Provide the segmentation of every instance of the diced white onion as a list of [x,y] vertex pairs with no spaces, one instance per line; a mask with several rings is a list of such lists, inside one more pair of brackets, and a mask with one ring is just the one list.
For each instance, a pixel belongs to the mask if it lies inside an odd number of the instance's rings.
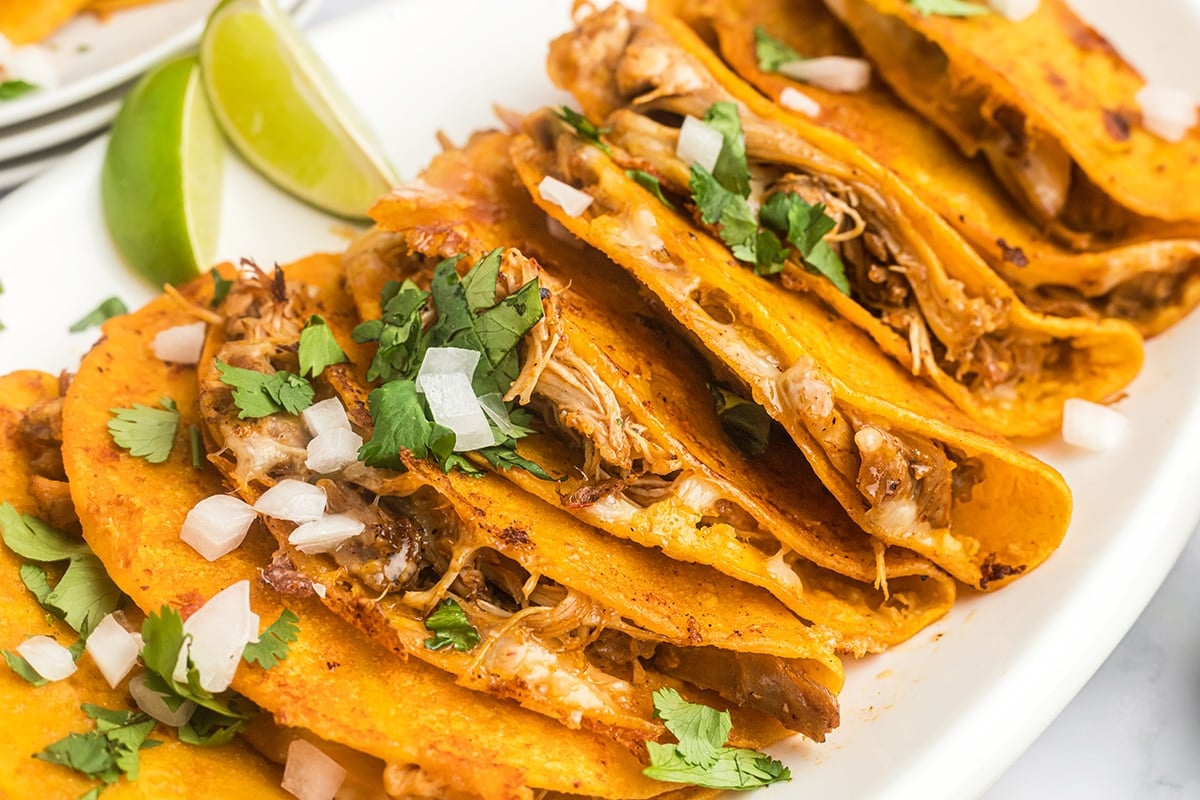
[[199,362],[205,339],[206,325],[203,321],[190,324],[172,327],[158,333],[152,343],[152,350],[157,358],[165,362],[189,365]]
[[594,198],[590,195],[551,176],[545,176],[539,185],[539,192],[542,198],[561,207],[568,216],[578,217],[590,206]]
[[415,380],[416,390],[421,393],[425,393],[424,383],[430,376],[460,374],[465,376],[470,380],[473,376],[480,357],[480,353],[470,349],[451,347],[431,347],[426,352]]
[[321,518],[325,511],[327,498],[323,489],[299,480],[285,478],[263,494],[254,505],[254,509],[260,513],[273,518],[300,523],[308,522]]
[[312,585],[315,594],[319,597],[323,599],[325,598],[327,593],[327,589],[325,585],[321,583],[317,582],[313,582]]
[[460,452],[474,450],[495,445],[495,440],[486,416],[471,386],[470,379],[461,372],[447,375],[427,375],[424,381],[424,393],[435,422],[452,430],[456,437],[454,450]]
[[340,399],[335,397],[321,401],[310,406],[301,413],[301,419],[311,435],[318,436],[331,430],[340,429],[350,430],[351,426],[345,409]]
[[366,526],[363,522],[344,514],[335,514],[325,516],[318,520],[308,522],[294,529],[289,536],[289,543],[306,554],[322,553],[331,551],[344,541],[362,533]]
[[1196,99],[1190,92],[1170,86],[1147,84],[1134,96],[1142,111],[1143,127],[1163,139],[1172,142],[1180,142],[1197,122],[1197,112]]
[[156,720],[166,725],[176,728],[188,723],[196,708],[195,702],[185,700],[174,711],[167,704],[164,695],[150,688],[145,685],[146,673],[140,673],[129,681],[129,691],[136,705],[145,713]]
[[215,495],[202,500],[188,512],[179,537],[209,561],[214,561],[239,547],[245,538],[250,526],[257,517],[257,512],[242,500],[228,495]]
[[508,410],[501,395],[497,393],[490,393],[478,397],[478,401],[484,412],[501,432],[510,437],[520,438],[521,433],[511,421]]
[[113,614],[108,614],[89,634],[85,648],[110,686],[114,688],[125,678],[136,662],[140,649],[140,640],[120,624]]
[[779,97],[779,101],[782,106],[814,118],[819,116],[822,108],[818,102],[793,87],[789,86],[783,89]]
[[228,688],[233,678],[246,645],[258,639],[259,616],[250,609],[249,582],[243,579],[215,595],[183,623],[184,633],[191,636],[190,644],[181,649],[173,676],[177,682],[187,683],[186,661],[189,654],[199,673],[201,687],[211,692],[221,692]]
[[1012,21],[1017,22],[1022,21],[1036,12],[1039,6],[1039,0],[990,0],[989,4],[992,8]]
[[57,87],[61,81],[50,51],[46,47],[37,45],[26,45],[13,48],[5,60],[5,65],[10,76],[23,80],[36,86],[40,89],[49,89]]
[[345,779],[348,771],[314,745],[302,739],[295,739],[289,744],[284,774],[281,784],[283,789],[301,800],[333,800]]
[[1122,414],[1108,407],[1077,398],[1070,398],[1064,403],[1062,434],[1064,441],[1078,447],[1095,451],[1109,450],[1119,444],[1125,433],[1129,420]]
[[694,163],[702,167],[710,173],[714,170],[723,146],[724,138],[720,132],[695,117],[689,115],[684,118],[676,146],[676,156],[688,166]]
[[313,438],[307,446],[306,468],[321,474],[334,473],[358,461],[358,453],[363,444],[362,437],[350,430],[339,428],[323,433]]
[[870,63],[863,59],[838,56],[821,57],[788,62],[781,65],[778,70],[781,74],[826,90],[836,92],[857,92],[869,86],[871,75]]
[[49,636],[40,635],[29,638],[16,647],[17,651],[41,677],[49,681],[57,681],[67,678],[75,672],[77,667],[69,650]]

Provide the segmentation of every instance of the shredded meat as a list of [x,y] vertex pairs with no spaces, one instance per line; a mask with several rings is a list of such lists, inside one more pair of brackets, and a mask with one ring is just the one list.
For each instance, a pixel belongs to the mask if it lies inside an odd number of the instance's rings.
[[882,506],[897,499],[914,502],[916,519],[924,520],[934,527],[943,528],[949,526],[952,497],[952,463],[941,448],[927,443],[923,444],[910,437],[871,425],[864,425],[857,430],[854,439],[861,457],[857,483],[859,490],[875,506]]
[[270,565],[259,573],[263,582],[281,595],[295,597],[311,597],[315,592],[312,580],[307,576],[298,571],[285,551],[281,549],[274,552]]

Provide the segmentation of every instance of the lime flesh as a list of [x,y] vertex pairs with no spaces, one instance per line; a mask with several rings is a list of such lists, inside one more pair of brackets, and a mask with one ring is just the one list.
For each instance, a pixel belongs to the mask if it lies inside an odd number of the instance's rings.
[[101,200],[106,225],[121,255],[137,272],[156,284],[186,282],[213,258],[219,225],[219,210],[224,144],[204,97],[198,61],[192,56],[169,61],[144,76],[128,95],[113,125],[101,173]]
[[393,170],[381,155],[369,132],[289,18],[270,0],[226,0],[213,12],[201,42],[200,55],[204,84],[217,119],[233,145],[256,169],[285,190],[315,206],[343,217],[363,218],[373,203],[397,182]]

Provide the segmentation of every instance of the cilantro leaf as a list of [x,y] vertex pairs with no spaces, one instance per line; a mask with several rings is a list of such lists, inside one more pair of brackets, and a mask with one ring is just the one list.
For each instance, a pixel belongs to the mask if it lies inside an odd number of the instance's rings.
[[749,749],[727,747],[726,742],[732,727],[730,714],[684,700],[674,689],[664,688],[654,691],[655,714],[678,740],[677,744],[646,743],[651,765],[643,771],[648,777],[667,782],[682,783],[717,789],[749,789],[791,779],[790,770],[765,754]]
[[421,290],[409,280],[402,284],[390,282],[383,292],[383,313],[381,319],[364,322],[355,328],[352,335],[357,343],[378,342],[377,351],[368,370],[367,379],[372,380],[414,379],[424,355],[422,314],[431,294]]
[[651,193],[665,205],[669,207],[673,207],[671,203],[664,194],[659,178],[649,173],[639,169],[627,169],[626,174],[641,186]]
[[223,383],[233,387],[233,400],[239,410],[239,419],[260,418],[282,411],[296,416],[311,405],[315,395],[312,385],[303,377],[281,370],[269,375],[261,372],[232,366],[218,359],[215,363]]
[[741,198],[720,184],[711,173],[699,164],[693,164],[690,171],[689,188],[704,223],[711,225],[719,222],[727,205]]
[[156,724],[152,718],[140,712],[114,711],[87,704],[81,707],[96,723],[95,729],[86,733],[72,733],[35,754],[35,758],[71,769],[103,783],[82,797],[97,797],[104,786],[114,783],[124,774],[129,780],[136,780],[139,770],[139,751],[162,743],[149,738]]
[[501,261],[501,248],[496,248],[489,253],[474,266],[461,281],[468,308],[474,313],[495,306]]
[[847,295],[851,295],[851,288],[845,273],[844,265],[837,253],[832,249],[828,243],[822,240],[814,248],[804,260],[804,264],[811,272],[825,276],[843,293]]
[[763,72],[776,72],[782,64],[805,60],[804,57],[784,42],[773,37],[761,25],[754,28],[755,49],[758,66]]
[[274,623],[262,632],[258,642],[247,644],[243,652],[243,658],[247,663],[256,664],[264,669],[271,669],[287,657],[288,645],[297,640],[299,629],[299,617],[289,609],[284,609]]
[[58,530],[32,515],[21,515],[9,502],[0,503],[0,533],[6,546],[16,554],[32,561],[53,562],[90,555],[91,551],[85,543]]
[[224,301],[233,285],[234,281],[223,278],[215,268],[209,271],[213,281],[213,297],[210,303],[210,308],[216,308]]
[[[519,342],[545,315],[541,302],[539,281],[535,277],[494,306],[479,314],[474,321],[473,327],[483,346],[483,354],[495,368],[503,367],[506,358],[516,347]],[[499,387],[506,392],[517,375],[514,363],[513,375],[504,377],[508,384]]]
[[825,235],[834,229],[836,223],[825,212],[825,206],[821,203],[811,205],[798,194],[791,192],[776,192],[767,198],[760,213],[760,218],[764,226],[783,234],[789,243],[796,247],[808,271],[829,278],[842,293],[850,294],[850,285],[845,273],[845,268],[840,258],[824,239]]
[[128,309],[118,297],[110,297],[101,302],[99,306],[70,326],[69,332],[76,333],[101,324],[111,318],[128,313]]
[[32,685],[38,687],[46,685],[48,681],[39,674],[20,654],[8,650],[4,650],[0,652],[8,666],[14,673]]
[[406,450],[418,458],[427,456],[432,427],[416,389],[415,380],[396,380],[385,384],[371,392],[368,399],[370,412],[374,425],[373,436],[360,448],[359,456],[368,466],[401,469],[400,452]]
[[757,244],[759,229],[758,219],[745,199],[734,195],[723,209],[720,219],[719,236],[731,249],[734,256],[740,260],[753,264],[757,262]]
[[93,555],[72,559],[62,577],[46,600],[45,607],[59,614],[68,625],[86,637],[105,616],[117,609],[121,601],[122,594],[118,587],[113,583],[101,561]]
[[106,425],[114,442],[134,456],[145,458],[148,462],[156,464],[166,461],[173,447],[178,428],[180,415],[173,401],[163,397],[160,402],[161,408],[154,408],[136,402],[132,408],[113,408],[109,410],[115,417]]
[[298,356],[301,376],[308,375],[317,378],[328,366],[346,362],[347,358],[324,319],[318,315],[312,315],[301,333],[298,348]]
[[611,129],[598,127],[583,115],[564,105],[559,108],[557,112],[558,116],[572,126],[580,137],[599,148],[606,154],[611,155],[611,151],[607,144],[601,141],[600,137]]
[[184,633],[182,618],[178,611],[164,605],[157,614],[149,613],[143,623],[141,632],[143,640],[142,659],[147,669],[145,676],[146,686],[164,696],[164,702],[173,710],[186,700],[232,720],[244,720],[245,715],[235,710],[225,696],[215,696],[199,685],[199,672],[192,661],[190,651],[186,657],[186,683],[177,682],[174,677],[175,666],[185,646],[190,647],[191,637]]
[[481,640],[479,633],[471,624],[458,602],[452,598],[444,598],[425,620],[425,627],[436,635],[424,641],[426,648],[433,650],[439,650],[450,647],[462,652],[468,652],[479,644]]
[[515,467],[523,469],[540,479],[549,481],[556,480],[539,465],[518,455],[515,450],[515,446],[511,441],[476,451],[495,469],[507,470]]
[[38,85],[21,80],[7,80],[0,83],[0,101],[8,101],[25,95],[38,89]]
[[742,452],[751,456],[763,455],[768,446],[772,422],[771,418],[763,408],[757,404],[723,388],[710,384],[709,388],[712,394],[716,411],[725,433]]
[[230,743],[238,733],[245,729],[249,720],[242,718],[232,718],[203,707],[198,707],[187,723],[177,729],[177,734],[181,742],[195,746],[208,747],[222,746]]
[[47,600],[53,589],[49,583],[46,572],[36,565],[25,563],[19,567],[19,576],[22,582],[43,608],[47,605]]
[[985,6],[963,0],[910,0],[910,5],[923,16],[938,15],[956,17],[965,17],[983,15],[990,13],[990,9]]
[[744,136],[737,105],[728,101],[721,101],[710,106],[705,113],[704,122],[722,134],[723,145],[713,170],[713,175],[725,188],[746,198],[750,192],[749,175]]

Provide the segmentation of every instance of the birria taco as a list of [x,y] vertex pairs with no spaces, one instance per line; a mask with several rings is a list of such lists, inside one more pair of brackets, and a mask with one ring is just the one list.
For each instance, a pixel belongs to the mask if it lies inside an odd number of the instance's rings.
[[522,388],[521,406],[531,412],[540,433],[519,440],[517,452],[546,468],[558,481],[546,481],[518,468],[500,472],[530,492],[609,533],[663,550],[671,558],[708,564],[729,575],[767,589],[801,617],[836,633],[840,649],[862,654],[904,640],[947,611],[954,599],[953,581],[928,561],[902,549],[886,550],[854,524],[822,486],[786,436],[769,437],[769,419],[758,409],[760,437],[750,458],[738,450],[723,431],[709,391],[714,379],[702,360],[639,296],[636,284],[597,251],[566,235],[551,233],[548,216],[533,204],[517,177],[509,156],[512,134],[489,132],[475,134],[465,147],[442,152],[412,185],[398,188],[371,211],[382,226],[395,233],[373,232],[352,246],[346,256],[348,277],[364,319],[381,317],[380,295],[390,281],[414,280],[427,285],[429,265],[458,251],[481,257],[498,246],[512,243],[539,260],[541,281],[553,294],[556,313],[553,345],[542,352],[540,370]]
[[948,134],[965,154],[984,156],[1000,181],[1033,218],[1073,245],[1085,246],[1090,240],[1154,230],[1195,235],[1200,228],[1200,196],[1182,189],[1200,180],[1200,133],[1194,129],[1179,142],[1167,142],[1144,127],[1136,95],[1145,82],[1105,39],[1079,19],[1063,0],[1044,0],[1030,17],[1015,23],[999,13],[983,13],[966,17],[924,13],[907,0],[827,0],[826,6],[848,27],[888,84],[907,103]]
[[[732,72],[781,105],[787,93],[797,91],[816,102],[816,111],[791,111],[792,123],[800,130],[818,125],[842,134],[905,181],[921,199],[951,224],[1017,292],[1031,309],[1053,315],[1118,317],[1132,323],[1145,335],[1156,334],[1175,322],[1200,302],[1200,238],[1156,238],[1144,235],[1097,239],[1088,250],[1072,250],[1030,220],[997,183],[984,162],[964,156],[951,140],[907,107],[876,77],[857,91],[834,91],[787,76],[789,60],[826,57],[863,58],[860,46],[821,0],[714,0],[700,4],[656,0],[648,5],[653,15],[676,17],[697,34],[690,46],[716,49]],[[751,90],[728,74],[720,73],[728,90],[742,98]]]
[[[732,268],[752,270],[778,294],[803,293],[819,297],[835,314],[862,329],[892,358],[934,385],[964,412],[1008,435],[1037,435],[1059,427],[1064,400],[1077,395],[1099,401],[1128,383],[1141,365],[1141,340],[1134,328],[1118,321],[1052,317],[1032,312],[954,230],[897,178],[845,138],[813,125],[799,131],[787,113],[753,92],[736,98],[714,76],[729,70],[702,45],[687,49],[681,42],[696,39],[690,29],[674,20],[655,21],[615,4],[587,18],[552,44],[549,62],[552,79],[575,95],[589,118],[606,129],[602,143],[622,166],[643,171],[695,212],[698,222],[721,237],[738,261]],[[704,140],[724,140],[711,164],[699,158]]]

